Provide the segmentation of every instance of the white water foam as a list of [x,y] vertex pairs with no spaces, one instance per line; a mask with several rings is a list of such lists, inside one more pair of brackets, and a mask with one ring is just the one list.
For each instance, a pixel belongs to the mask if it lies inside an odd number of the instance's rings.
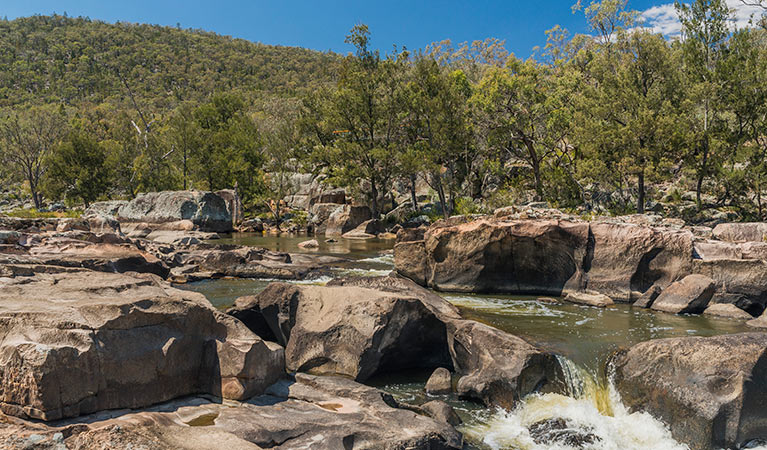
[[601,386],[581,369],[562,358],[569,396],[551,393],[526,397],[513,411],[496,410],[479,420],[480,424],[464,428],[465,433],[495,450],[570,450],[574,448],[563,442],[546,442],[536,443],[529,430],[530,425],[552,419],[563,419],[567,426],[567,431],[597,436],[592,443],[585,442],[577,448],[595,450],[684,450],[688,447],[675,441],[664,424],[647,413],[638,412],[630,413],[621,402],[619,395],[611,383]]
[[394,267],[394,258],[393,254],[386,254],[375,257],[366,258],[359,260],[359,262],[372,263],[376,263],[390,266]]

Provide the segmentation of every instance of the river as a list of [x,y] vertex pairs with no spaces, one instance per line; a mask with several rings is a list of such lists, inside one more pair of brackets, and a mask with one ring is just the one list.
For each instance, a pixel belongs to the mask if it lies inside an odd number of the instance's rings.
[[[562,418],[570,426],[594,436],[593,442],[580,448],[607,450],[616,449],[683,449],[687,447],[674,441],[663,424],[646,413],[631,413],[624,408],[617,393],[611,385],[607,360],[616,349],[650,339],[679,336],[707,336],[748,331],[742,322],[698,316],[679,316],[623,305],[603,309],[564,303],[557,299],[494,295],[440,294],[460,309],[464,317],[479,321],[524,338],[560,355],[560,361],[566,369],[569,395],[550,394],[532,395],[521,401],[514,411],[494,410],[449,396],[427,396],[423,390],[429,373],[412,373],[375,379],[369,383],[393,394],[402,401],[419,404],[435,398],[443,399],[452,405],[465,422],[459,428],[474,449],[571,449],[568,445],[537,444],[528,430],[528,426],[544,420]],[[302,250],[296,245],[309,237],[297,235],[272,235],[237,234],[215,242],[255,246],[283,252],[310,252],[343,257],[349,260],[333,270],[335,276],[376,276],[388,274],[393,269],[392,240],[350,240],[338,238],[338,242],[326,242],[321,238],[318,250]],[[270,280],[220,279],[199,282],[181,286],[204,294],[218,308],[230,307],[238,296],[257,294],[269,284]],[[329,280],[326,278],[298,282],[322,284]]]

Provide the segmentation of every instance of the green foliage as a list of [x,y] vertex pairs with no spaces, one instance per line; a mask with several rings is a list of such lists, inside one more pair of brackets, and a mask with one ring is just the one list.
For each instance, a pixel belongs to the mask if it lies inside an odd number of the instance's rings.
[[109,184],[109,174],[105,164],[106,158],[105,148],[83,130],[81,125],[75,124],[63,142],[49,155],[46,163],[48,167],[44,185],[44,191],[49,198],[65,198],[71,203],[82,202],[87,207],[106,192]]

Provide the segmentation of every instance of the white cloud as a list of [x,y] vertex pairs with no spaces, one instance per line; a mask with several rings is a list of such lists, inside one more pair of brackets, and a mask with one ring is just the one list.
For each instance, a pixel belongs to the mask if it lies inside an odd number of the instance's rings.
[[[644,22],[643,25],[651,29],[655,32],[660,33],[666,36],[677,36],[681,33],[682,27],[673,3],[667,3],[647,9],[640,14],[640,20]],[[752,17],[757,18],[765,11],[757,6],[751,6],[743,4],[740,0],[726,0],[727,4],[733,12],[733,26],[739,28],[749,27]]]

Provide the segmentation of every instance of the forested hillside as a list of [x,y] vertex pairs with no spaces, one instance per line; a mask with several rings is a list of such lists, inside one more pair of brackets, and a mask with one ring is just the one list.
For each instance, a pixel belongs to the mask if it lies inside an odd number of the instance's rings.
[[205,32],[150,25],[123,23],[112,24],[81,18],[56,16],[36,16],[0,22],[0,107],[48,103],[76,105],[86,102],[94,104],[110,101],[118,104],[128,98],[122,78],[145,107],[172,108],[180,101],[201,101],[217,90],[232,90],[247,97],[268,95],[297,96],[333,79],[338,55],[299,48],[264,45]]
[[195,188],[214,190],[238,186],[250,212],[268,211],[280,217],[279,200],[290,194],[280,174],[301,171],[323,176],[326,182],[346,188],[378,216],[399,206],[410,205],[409,215],[445,215],[484,212],[510,204],[537,202],[584,214],[655,212],[692,221],[765,219],[767,206],[767,20],[756,16],[751,27],[732,29],[732,13],[724,0],[698,0],[677,6],[683,32],[679,38],[667,38],[643,27],[638,13],[630,9],[627,0],[601,0],[580,7],[592,32],[573,35],[556,25],[548,33],[548,44],[526,61],[509,54],[496,38],[457,46],[445,41],[416,51],[397,49],[385,54],[369,47],[370,29],[357,24],[344,39],[355,51],[344,56],[291,48],[271,47],[200,32],[144,25],[111,24],[61,17],[36,17],[0,22],[0,104],[1,176],[22,184],[38,205],[62,199],[75,206],[106,198],[131,197],[142,191]]

